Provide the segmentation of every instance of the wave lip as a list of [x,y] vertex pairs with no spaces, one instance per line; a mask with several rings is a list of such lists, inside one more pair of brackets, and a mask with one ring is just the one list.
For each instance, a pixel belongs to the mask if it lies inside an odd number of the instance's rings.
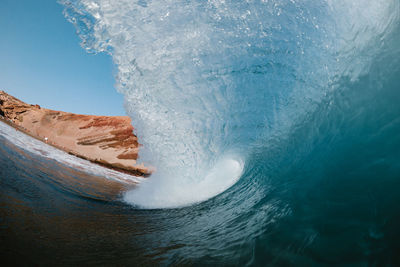
[[244,164],[241,159],[231,156],[226,156],[218,161],[203,179],[194,179],[194,181],[189,181],[186,179],[179,179],[179,177],[162,177],[156,174],[150,179],[142,182],[136,189],[126,192],[123,197],[124,201],[144,209],[173,208],[188,206],[205,201],[213,197],[218,195],[228,189],[239,180],[243,172]]

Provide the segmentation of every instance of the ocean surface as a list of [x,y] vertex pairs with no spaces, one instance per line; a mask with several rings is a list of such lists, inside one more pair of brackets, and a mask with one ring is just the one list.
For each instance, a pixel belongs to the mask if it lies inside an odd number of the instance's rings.
[[12,265],[88,265],[111,266],[149,265],[326,266],[400,266],[400,2],[396,0],[332,0],[316,1],[278,0],[240,1],[218,0],[200,1],[62,0],[65,18],[75,25],[83,48],[90,53],[108,53],[115,63],[116,89],[125,96],[125,108],[131,119],[143,146],[139,160],[158,169],[151,177],[144,179],[127,176],[78,159],[22,134],[0,122],[0,257]]

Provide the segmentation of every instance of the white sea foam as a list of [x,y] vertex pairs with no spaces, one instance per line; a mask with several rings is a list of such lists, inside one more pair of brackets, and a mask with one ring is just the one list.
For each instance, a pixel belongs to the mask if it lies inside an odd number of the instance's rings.
[[223,192],[237,182],[241,175],[243,170],[243,162],[234,158],[226,157],[217,162],[213,169],[209,170],[208,174],[200,179],[189,180],[178,177],[174,179],[162,177],[162,173],[157,173],[150,179],[141,183],[139,187],[126,193],[123,199],[129,203],[133,203],[138,207],[150,209],[159,208],[169,208],[185,206],[201,202],[206,200]]

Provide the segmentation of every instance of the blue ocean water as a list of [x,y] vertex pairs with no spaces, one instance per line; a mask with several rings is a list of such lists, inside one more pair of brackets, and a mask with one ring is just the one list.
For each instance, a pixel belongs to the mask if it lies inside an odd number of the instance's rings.
[[9,128],[1,128],[1,218],[2,254],[15,262],[118,265],[256,265],[262,266],[319,265],[393,266],[400,265],[399,251],[400,149],[400,3],[396,1],[269,1],[149,1],[63,0],[66,18],[76,25],[83,47],[89,51],[110,53],[116,67],[117,89],[125,95],[125,105],[144,147],[139,155],[145,164],[155,166],[156,173],[133,189],[117,178],[85,166],[78,170],[68,162],[38,155],[35,151],[16,145]]

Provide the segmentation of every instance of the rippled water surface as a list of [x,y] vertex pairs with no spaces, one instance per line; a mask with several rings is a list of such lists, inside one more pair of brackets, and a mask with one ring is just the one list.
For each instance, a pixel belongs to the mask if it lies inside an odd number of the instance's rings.
[[400,12],[398,1],[260,1],[149,1],[63,0],[66,18],[76,25],[84,48],[91,52],[108,52],[116,65],[117,89],[125,95],[126,108],[144,145],[140,155],[142,161],[157,168],[157,172],[146,180],[130,178],[81,161],[20,135],[6,125],[0,126],[0,183],[1,254],[10,262],[19,263],[126,265],[264,265],[279,266],[295,265],[314,266],[340,264],[390,266],[400,265],[400,207]]

